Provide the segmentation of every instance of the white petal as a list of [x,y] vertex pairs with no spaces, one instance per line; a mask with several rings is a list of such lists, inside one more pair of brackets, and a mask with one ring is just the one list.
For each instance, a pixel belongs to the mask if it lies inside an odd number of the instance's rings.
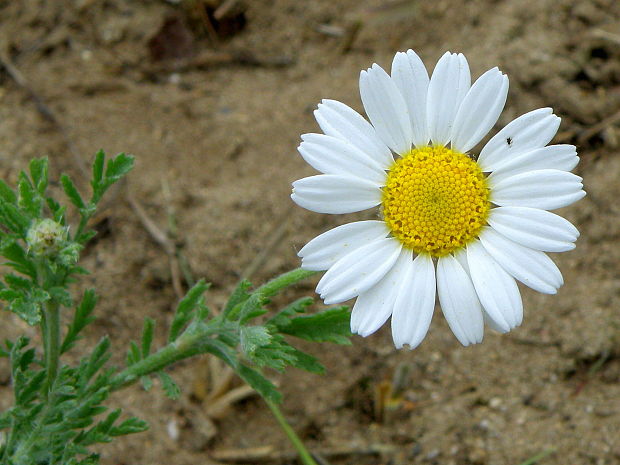
[[355,297],[371,288],[391,269],[397,259],[402,247],[398,241],[392,238],[384,238],[373,242],[351,252],[334,264],[325,274],[319,282],[316,289],[326,304],[339,303]]
[[325,134],[336,137],[348,142],[366,153],[371,157],[379,162],[383,166],[390,166],[394,160],[390,150],[381,140],[377,134],[373,126],[358,113],[343,103],[333,100],[324,99],[317,109],[314,113],[316,119],[319,125]]
[[333,264],[349,253],[367,244],[385,237],[390,233],[384,221],[371,221],[355,222],[339,226],[323,233],[313,239],[300,250],[298,254],[302,259],[302,268],[317,271],[329,269]]
[[466,272],[468,275],[470,274],[469,267],[467,259],[467,255],[466,250],[461,248],[457,251],[453,253],[453,254],[456,259]]
[[428,129],[431,140],[435,144],[445,145],[449,142],[454,120],[458,111],[459,107],[470,87],[471,78],[468,63],[462,54],[451,54],[447,51],[437,63],[429,83],[427,103],[427,113]]
[[489,327],[493,330],[500,333],[504,334],[508,332],[501,327],[497,325],[495,321],[491,319],[487,312],[483,310],[483,316],[484,324]]
[[435,304],[436,286],[435,269],[430,255],[423,254],[417,256],[414,261],[410,259],[401,275],[400,286],[394,305],[391,324],[394,343],[397,348],[402,348],[406,343],[411,350],[418,346],[426,335],[432,319]]
[[293,184],[293,192],[291,196],[292,200],[300,206],[309,210],[320,213],[339,214],[361,211],[375,206],[381,203],[381,185],[374,182],[350,176],[334,175],[318,175],[297,180]]
[[479,77],[469,90],[460,106],[453,125],[451,139],[451,147],[463,153],[467,152],[481,140],[495,124],[504,107],[508,91],[508,77],[500,72],[498,68],[492,68]]
[[360,94],[366,112],[377,133],[383,142],[396,153],[403,154],[410,150],[412,139],[411,124],[408,110],[402,95],[389,75],[378,64],[373,64],[373,66],[360,74]]
[[495,323],[494,328],[499,328],[501,332],[507,332],[522,323],[523,307],[518,287],[515,281],[488,253],[478,240],[467,245],[467,258],[469,266],[470,276],[479,299],[488,317]]
[[408,263],[412,261],[411,254],[408,250],[402,249],[399,256],[391,270],[376,284],[371,288],[358,296],[352,311],[351,318],[351,331],[365,337],[373,333],[382,326],[392,313],[395,299],[400,288],[404,271]]
[[464,346],[483,341],[483,315],[481,306],[472,283],[467,273],[452,255],[439,258],[437,268],[437,287],[439,299],[444,315],[450,327],[457,338]]
[[[501,333],[507,333],[511,329],[507,329],[506,323],[501,325],[489,316],[489,314],[484,307],[482,307],[484,324],[490,327],[494,330]],[[471,280],[471,271],[468,262],[467,254],[467,250],[462,249],[457,252],[453,253],[455,257],[459,263],[467,273]],[[523,316],[522,309],[522,304],[520,314],[515,315],[515,320],[518,320],[520,325]],[[500,268],[503,274],[507,272]],[[513,278],[509,278],[513,280],[513,283],[516,285]]]
[[497,205],[504,206],[522,206],[550,210],[560,208],[571,204],[585,196],[581,182],[582,178],[572,173],[553,169],[546,169],[520,173],[497,182],[489,177],[487,180],[491,190],[490,200]]
[[545,253],[525,247],[506,238],[489,227],[485,227],[480,235],[480,241],[484,247],[500,266],[512,276],[534,290],[547,294],[555,294],[557,290],[563,283],[563,278],[558,268]]
[[542,108],[524,114],[512,121],[487,142],[479,155],[478,162],[483,171],[494,171],[496,164],[506,159],[510,159],[515,155],[534,149],[543,147],[551,141],[557,132],[560,124],[560,118],[552,114],[552,110],[548,108]]
[[413,50],[409,50],[405,53],[401,52],[396,53],[392,64],[391,73],[392,79],[402,95],[409,111],[412,130],[412,142],[414,146],[422,146],[427,145],[430,138],[427,127],[427,99],[429,80],[428,73],[422,61]]
[[524,172],[529,171],[545,169],[553,169],[565,171],[571,171],[579,162],[575,146],[564,144],[553,145],[525,152],[511,157],[507,157],[498,162],[495,167],[489,178],[497,182],[508,177]]
[[319,171],[328,174],[350,175],[384,184],[386,177],[385,169],[389,167],[384,167],[354,146],[340,139],[331,136],[320,134],[306,134],[302,136],[303,141],[298,148],[300,153],[306,162]]
[[510,239],[520,244],[533,249],[548,252],[562,252],[571,250],[576,246],[572,243],[579,237],[579,232],[570,222],[558,215],[544,210],[522,207],[500,207],[491,209],[488,220],[489,225],[498,232]]

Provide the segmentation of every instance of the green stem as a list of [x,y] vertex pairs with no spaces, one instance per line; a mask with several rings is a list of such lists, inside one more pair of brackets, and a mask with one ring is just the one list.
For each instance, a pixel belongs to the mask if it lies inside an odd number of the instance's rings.
[[262,293],[265,297],[269,297],[275,295],[281,290],[318,273],[317,271],[311,271],[298,268],[296,269],[285,273],[277,277],[256,289],[255,293]]
[[142,377],[159,371],[178,361],[190,357],[199,353],[199,349],[195,347],[193,338],[182,338],[165,346],[155,353],[132,365],[120,372],[111,380],[110,384],[112,390],[119,390],[132,384]]
[[45,388],[46,396],[51,391],[57,376],[58,372],[60,353],[60,306],[56,301],[52,300],[44,305],[43,320],[44,337],[45,365],[47,373]]
[[298,452],[299,457],[304,465],[318,465],[309,452],[302,441],[289,424],[281,411],[277,405],[269,400],[265,399],[265,401],[288,438]]
[[533,465],[539,462],[539,461],[555,452],[555,449],[551,448],[550,448],[536,455],[521,463],[520,465]]
[[[82,239],[81,237],[85,230],[90,219],[92,215],[91,214],[83,213],[82,211],[79,224],[77,228],[77,230],[74,236],[74,240],[82,244]],[[94,212],[94,207],[93,210]]]

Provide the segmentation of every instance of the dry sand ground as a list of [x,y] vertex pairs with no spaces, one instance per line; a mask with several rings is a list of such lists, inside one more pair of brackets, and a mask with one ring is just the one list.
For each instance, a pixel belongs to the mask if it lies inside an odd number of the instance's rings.
[[[431,67],[444,50],[465,52],[475,77],[496,64],[510,76],[511,92],[498,126],[531,109],[551,105],[563,120],[556,142],[577,143],[583,160],[576,171],[583,177],[588,197],[561,212],[583,232],[576,250],[554,258],[564,273],[565,285],[555,297],[523,289],[526,314],[523,325],[505,337],[488,332],[482,345],[461,348],[437,311],[428,339],[414,352],[394,350],[388,328],[367,339],[354,337],[352,347],[315,348],[330,371],[323,378],[292,370],[280,379],[287,417],[312,449],[345,449],[346,455],[328,457],[331,464],[516,464],[550,447],[556,450],[540,464],[620,464],[620,284],[618,234],[620,222],[620,3],[616,0],[487,0],[426,2],[247,0],[244,20],[223,24],[217,44],[205,34],[195,36],[172,19],[166,37],[148,45],[167,17],[182,14],[180,8],[164,1],[78,0],[0,0],[0,50],[57,118],[56,124],[45,118],[26,88],[0,68],[0,175],[11,182],[31,156],[50,156],[54,175],[66,171],[86,183],[81,168],[98,148],[135,153],[138,165],[123,190],[112,196],[113,204],[98,217],[99,240],[84,256],[84,264],[95,272],[84,283],[96,286],[102,298],[88,342],[109,333],[120,354],[148,315],[165,327],[176,299],[168,256],[146,231],[127,200],[132,196],[155,222],[166,228],[166,208],[174,208],[184,248],[194,274],[212,280],[211,303],[219,306],[241,273],[278,233],[279,239],[253,277],[257,283],[299,264],[294,251],[318,233],[347,220],[291,207],[290,182],[312,172],[295,151],[301,133],[318,130],[311,111],[322,98],[336,98],[360,109],[357,81],[359,70],[375,62],[388,67],[395,51],[414,48]],[[168,401],[157,388],[148,394],[135,387],[112,399],[151,423],[151,430],[102,448],[102,464],[210,464],[221,450],[271,446],[275,454],[291,450],[263,402],[247,397],[213,423],[206,416],[207,363],[191,360],[170,370],[184,389],[181,402]],[[405,373],[402,391],[382,409],[377,405],[377,392]],[[5,312],[0,336],[28,331]],[[4,365],[0,400],[5,407],[11,399]],[[362,24],[352,42],[337,34]],[[299,295],[312,293],[312,282],[296,290]],[[155,57],[179,55],[174,61],[151,61]]]

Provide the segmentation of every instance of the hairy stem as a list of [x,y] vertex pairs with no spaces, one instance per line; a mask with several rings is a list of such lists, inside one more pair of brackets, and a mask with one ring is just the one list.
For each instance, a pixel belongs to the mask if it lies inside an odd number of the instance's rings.
[[261,293],[266,297],[273,296],[281,290],[318,273],[317,271],[311,271],[298,268],[297,269],[284,273],[256,289],[255,293]]
[[300,437],[295,432],[285,418],[283,414],[277,405],[269,400],[265,399],[265,401],[284,432],[298,453],[300,459],[304,465],[318,465],[309,452]]
[[134,364],[128,367],[119,373],[111,380],[110,384],[112,390],[119,390],[132,384],[142,377],[159,371],[183,359],[188,358],[199,353],[199,350],[191,344],[186,343],[180,339],[178,341],[172,342],[153,354]]
[[47,372],[45,388],[46,396],[51,390],[58,373],[60,353],[60,306],[56,301],[52,300],[44,305],[43,321],[44,333],[45,366]]

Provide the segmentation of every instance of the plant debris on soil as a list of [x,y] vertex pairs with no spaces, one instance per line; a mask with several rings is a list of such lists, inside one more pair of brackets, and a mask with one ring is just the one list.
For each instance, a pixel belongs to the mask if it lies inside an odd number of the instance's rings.
[[[317,234],[351,219],[371,218],[375,213],[335,216],[315,214],[290,205],[290,182],[313,172],[295,151],[302,133],[319,131],[311,113],[322,98],[335,98],[359,110],[358,73],[375,62],[388,69],[395,51],[414,48],[430,69],[445,50],[466,54],[474,78],[495,65],[510,77],[509,99],[497,127],[532,109],[549,106],[563,119],[555,143],[576,143],[582,161],[575,171],[583,178],[588,197],[560,212],[582,231],[574,251],[553,257],[564,274],[565,284],[554,297],[523,289],[525,316],[523,325],[506,336],[487,331],[484,343],[466,349],[458,344],[437,309],[427,340],[415,351],[393,349],[389,327],[366,339],[354,336],[352,347],[313,348],[329,371],[321,377],[294,370],[274,377],[284,393],[283,411],[312,451],[332,465],[395,464],[516,465],[549,450],[538,464],[620,464],[620,72],[620,3],[616,0],[442,0],[244,1],[0,0],[0,176],[11,184],[31,157],[48,155],[55,178],[65,171],[87,185],[86,168],[97,150],[134,153],[138,165],[125,184],[112,193],[96,219],[97,243],[83,252],[84,265],[94,272],[79,285],[96,287],[101,298],[87,344],[109,333],[120,365],[129,340],[136,337],[145,315],[155,319],[165,328],[177,299],[192,279],[203,277],[214,284],[208,295],[210,306],[218,308],[241,275],[258,283],[300,264],[295,252]],[[295,454],[265,405],[217,362],[200,358],[181,363],[169,370],[182,388],[181,401],[170,401],[155,387],[148,394],[136,385],[109,400],[150,423],[150,430],[101,447],[102,464],[295,463]],[[35,332],[4,311],[0,338]],[[5,409],[12,401],[7,363],[0,364],[0,406]],[[291,296],[313,295],[313,281],[291,290]]]

